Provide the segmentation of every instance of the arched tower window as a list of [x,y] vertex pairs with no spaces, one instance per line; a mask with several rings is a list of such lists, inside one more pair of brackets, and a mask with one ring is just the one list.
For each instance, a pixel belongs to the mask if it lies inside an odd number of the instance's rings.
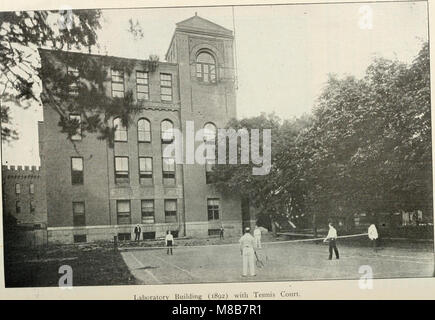
[[114,141],[127,141],[127,131],[126,127],[122,124],[122,122],[121,118],[115,118],[113,121],[113,125],[115,129],[114,136]]
[[201,52],[197,55],[196,62],[196,75],[198,80],[203,82],[210,83],[215,83],[216,81],[216,62],[214,58],[210,53],[206,52]]
[[174,128],[174,127],[173,123],[169,120],[163,120],[161,123],[161,136],[162,142],[167,143],[168,143],[172,142],[174,134],[173,130]]
[[204,125],[204,130],[203,128],[204,136],[204,141],[207,142],[214,142],[216,139],[217,130],[216,126],[212,123],[209,122]]
[[151,142],[151,128],[150,121],[146,119],[139,119],[138,124],[138,142]]

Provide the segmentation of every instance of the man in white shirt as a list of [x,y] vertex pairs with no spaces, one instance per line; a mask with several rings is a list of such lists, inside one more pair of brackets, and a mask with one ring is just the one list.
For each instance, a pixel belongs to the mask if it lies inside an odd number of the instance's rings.
[[261,243],[261,230],[256,224],[254,231],[254,235],[256,248],[260,248],[260,249],[262,248]]
[[172,248],[174,243],[174,239],[173,236],[169,230],[168,229],[165,239],[165,244],[167,248],[167,252],[168,256],[169,254],[173,255]]
[[372,246],[375,252],[377,251],[377,244],[378,234],[376,226],[373,223],[369,226],[368,231],[368,236],[372,243]]
[[336,229],[333,227],[332,223],[329,223],[329,231],[326,238],[325,237],[324,242],[329,241],[329,260],[332,260],[332,252],[334,251],[337,260],[338,258],[339,260],[339,253],[336,245],[337,233]]
[[254,237],[250,233],[250,228],[245,228],[245,232],[243,236],[239,239],[241,253],[243,262],[243,271],[242,276],[246,278],[249,269],[251,277],[256,275],[255,270],[255,250],[254,252],[255,245],[255,241]]

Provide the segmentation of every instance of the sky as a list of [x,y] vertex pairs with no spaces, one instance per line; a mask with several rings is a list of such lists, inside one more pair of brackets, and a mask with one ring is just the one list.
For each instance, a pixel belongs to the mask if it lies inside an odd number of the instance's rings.
[[[234,7],[234,25],[231,7],[215,7],[148,9],[119,9],[103,10],[103,19],[102,29],[99,33],[100,49],[96,53],[132,58],[147,59],[150,54],[157,54],[163,61],[177,22],[187,19],[195,14],[235,31],[238,72],[237,111],[239,118],[254,116],[263,112],[274,113],[283,118],[289,118],[311,112],[329,74],[362,76],[374,57],[382,57],[411,63],[423,44],[428,38],[427,6],[425,2],[398,2],[396,3],[295,5]],[[37,121],[43,120],[41,107],[35,106],[28,109],[12,112],[12,120],[21,138],[9,144],[2,143],[2,163],[10,165],[39,165]],[[144,32],[143,39],[136,39],[127,31],[129,18],[140,23]]]

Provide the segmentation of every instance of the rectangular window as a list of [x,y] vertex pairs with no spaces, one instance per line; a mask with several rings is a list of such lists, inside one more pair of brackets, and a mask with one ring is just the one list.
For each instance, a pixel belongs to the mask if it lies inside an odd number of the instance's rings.
[[74,235],[73,238],[74,239],[74,243],[80,243],[87,242],[87,235]]
[[71,160],[71,174],[72,184],[74,185],[78,185],[83,184],[83,158],[79,157],[72,157]]
[[78,82],[79,72],[77,68],[69,67],[67,67],[68,83],[68,94],[72,96],[76,96],[79,94],[78,89]]
[[21,193],[21,189],[20,184],[16,183],[18,184],[15,184],[15,192],[16,194],[20,194]]
[[115,70],[111,69],[112,89],[112,97],[124,98],[124,73],[123,71]]
[[166,74],[162,73],[161,75],[160,73],[160,78],[161,96],[161,100],[164,101],[172,101],[172,75],[170,74]]
[[208,229],[208,235],[211,236],[219,236],[220,234],[220,229]]
[[78,124],[78,126],[76,130],[76,133],[73,135],[71,137],[72,140],[81,140],[82,138],[81,121],[81,115],[71,114],[69,115],[69,119],[72,123],[74,120],[74,125]]
[[20,201],[16,201],[16,212],[17,214],[21,213],[21,205]]
[[153,182],[153,173],[152,158],[150,157],[140,157],[139,160],[139,172],[140,184],[152,184]]
[[84,226],[86,225],[85,218],[85,206],[84,202],[73,202],[73,225],[76,226]]
[[154,200],[142,200],[141,203],[141,209],[142,223],[147,224],[151,224],[155,222],[154,215]]
[[215,165],[215,160],[206,159],[205,167],[206,171],[206,184],[210,184],[214,182],[212,174],[213,169]]
[[207,206],[208,220],[219,220],[219,199],[207,199]]
[[29,204],[30,208],[30,213],[35,213],[35,205],[34,201],[31,200]]
[[138,71],[136,73],[136,78],[137,98],[139,100],[149,100],[149,81],[148,72]]
[[129,183],[129,158],[127,157],[115,157],[115,183]]
[[129,233],[118,233],[118,240],[121,241],[130,241],[131,239],[131,234]]
[[164,184],[174,184],[175,182],[175,159],[173,158],[167,157],[163,157],[163,180]]
[[131,224],[130,205],[130,201],[128,200],[118,200],[117,203],[117,224],[120,225],[127,224]]
[[149,240],[154,239],[156,238],[155,234],[157,233],[153,232],[143,232],[143,237],[144,241],[145,239]]
[[170,223],[177,222],[177,200],[173,199],[169,199],[171,200],[165,200],[164,203],[165,217],[165,221],[166,223]]
[[29,192],[30,194],[34,194],[35,190],[34,189],[34,184],[32,183],[30,183],[29,188]]

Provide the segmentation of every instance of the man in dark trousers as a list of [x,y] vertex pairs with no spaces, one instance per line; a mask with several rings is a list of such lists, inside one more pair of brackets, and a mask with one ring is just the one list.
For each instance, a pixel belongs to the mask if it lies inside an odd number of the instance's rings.
[[224,229],[223,225],[221,225],[219,234],[220,238],[220,239],[224,239]]
[[338,258],[339,260],[339,253],[336,245],[337,233],[337,232],[332,223],[329,223],[329,231],[327,236],[324,240],[324,242],[329,241],[329,260],[332,260],[332,252],[334,251],[337,260]]
[[172,248],[174,244],[174,240],[173,235],[172,235],[170,230],[168,230],[166,235],[165,238],[165,244],[167,248],[167,254],[173,255],[173,253]]
[[141,228],[139,224],[138,223],[135,227],[134,231],[135,235],[135,241],[139,241],[140,240]]

